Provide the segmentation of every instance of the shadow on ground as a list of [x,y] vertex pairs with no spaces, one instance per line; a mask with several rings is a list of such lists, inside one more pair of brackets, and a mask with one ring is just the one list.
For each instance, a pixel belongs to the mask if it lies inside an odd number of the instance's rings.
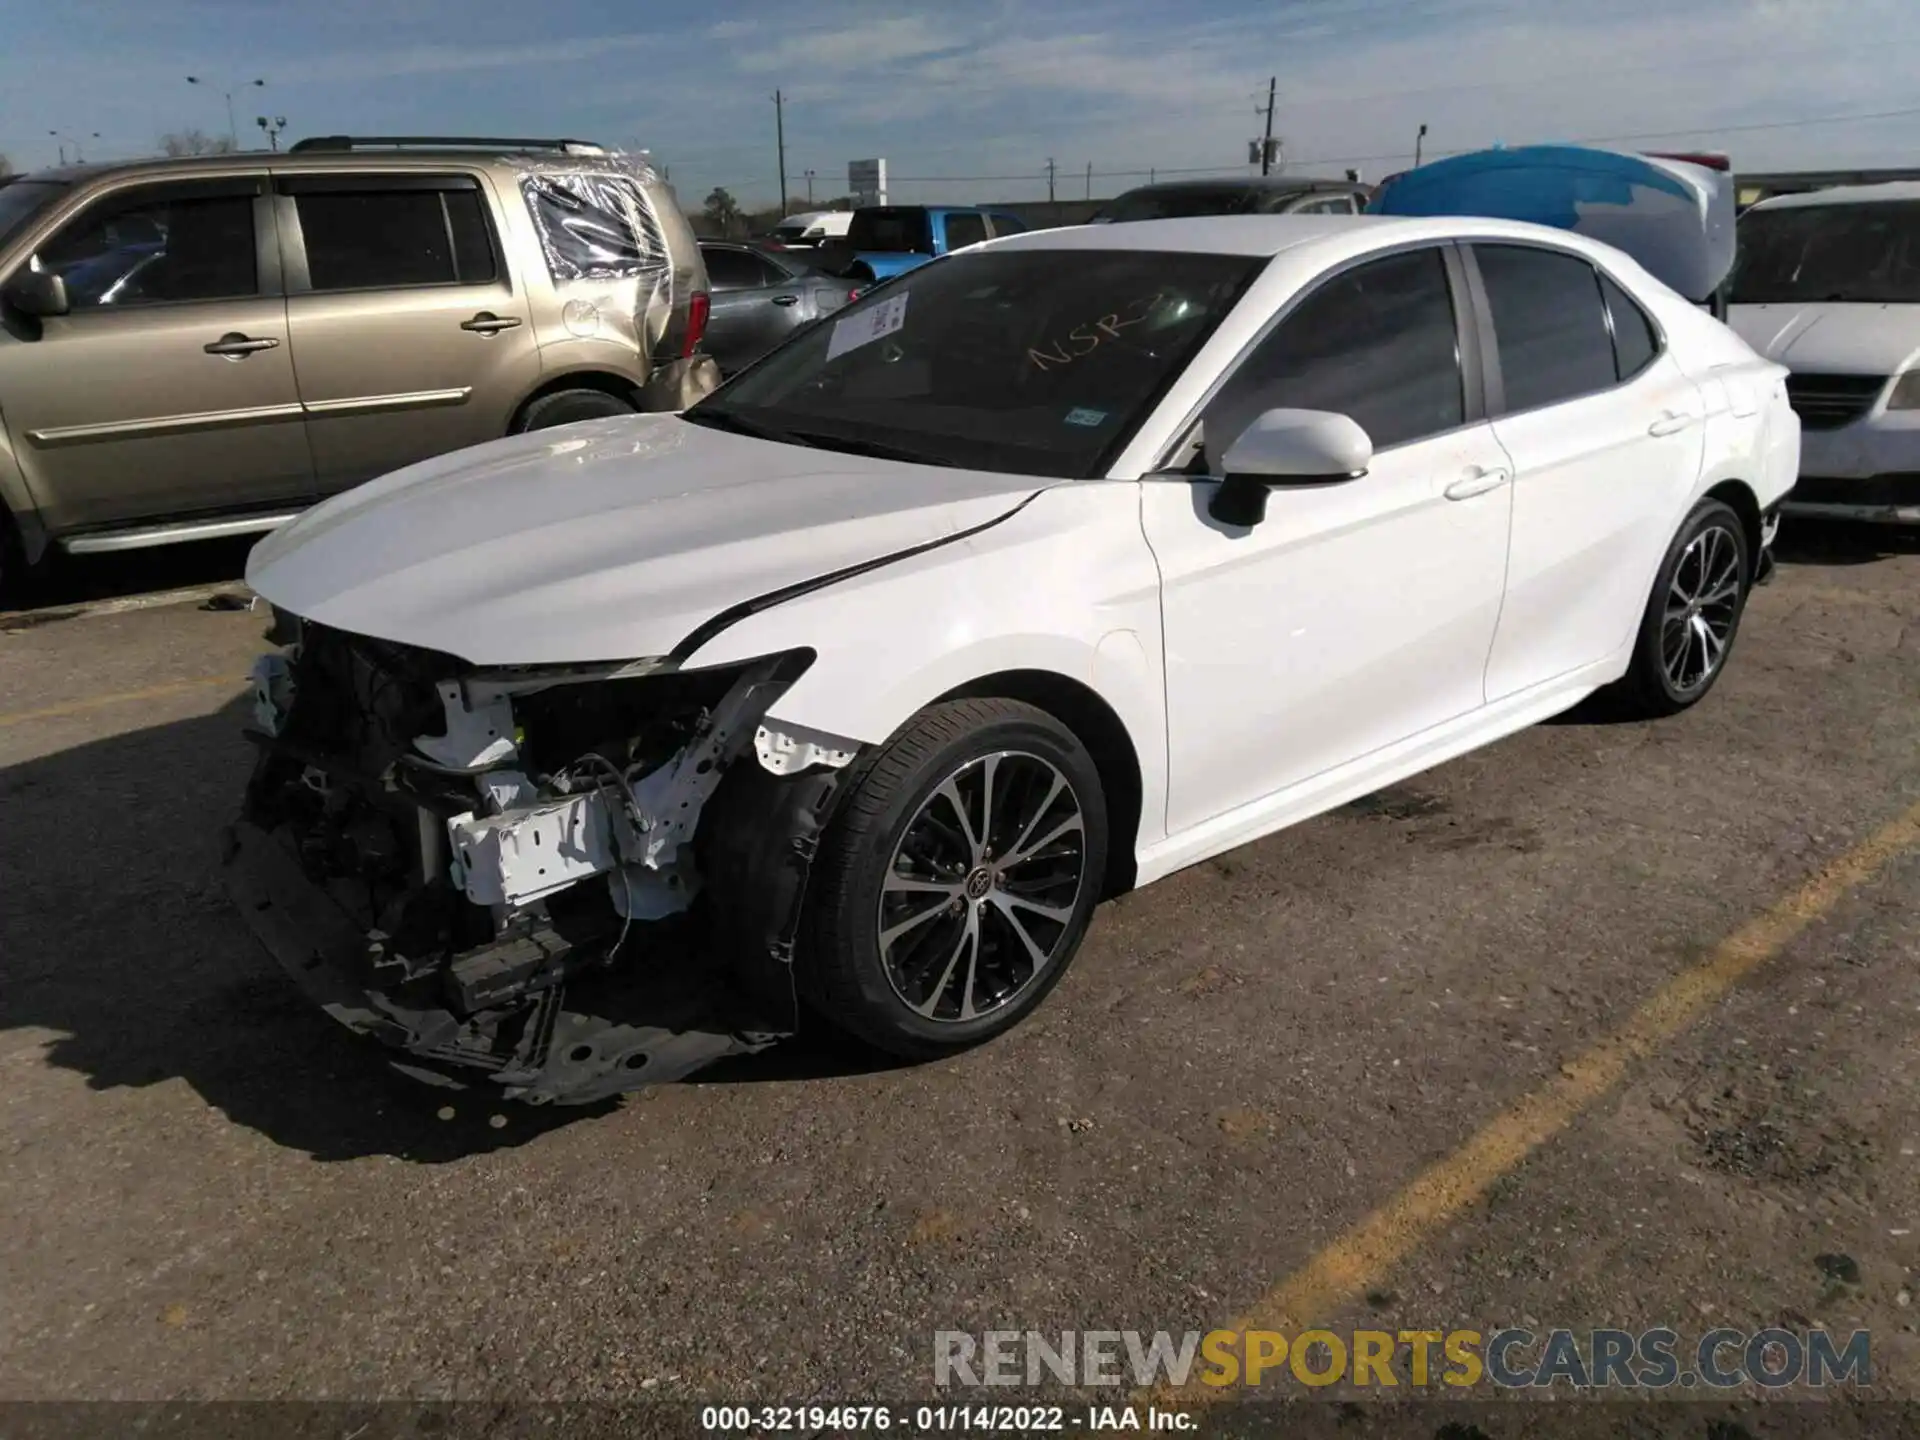
[[1840,566],[1870,564],[1896,556],[1920,553],[1920,527],[1788,518],[1784,519],[1775,546],[1775,558],[1783,565]]
[[[18,600],[19,608],[37,610],[160,591],[243,580],[246,559],[259,536],[246,536],[86,557],[52,553],[25,596]],[[16,608],[11,597],[0,609]]]
[[[236,701],[216,715],[148,728],[0,769],[0,868],[8,890],[0,915],[0,1030],[47,1030],[46,1063],[80,1073],[95,1091],[182,1081],[233,1121],[323,1161],[387,1155],[435,1164],[515,1145],[618,1105],[542,1109],[494,1100],[483,1090],[437,1090],[389,1070],[382,1048],[344,1031],[311,1005],[253,940],[225,897],[218,870],[218,835],[237,807],[253,752],[239,736],[243,706]],[[703,1082],[780,1082],[878,1069],[885,1061],[810,1037],[703,1072]]]

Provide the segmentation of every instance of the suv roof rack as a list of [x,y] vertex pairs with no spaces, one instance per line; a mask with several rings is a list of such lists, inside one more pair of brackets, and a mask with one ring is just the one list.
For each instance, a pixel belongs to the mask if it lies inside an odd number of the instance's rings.
[[290,146],[290,153],[390,148],[471,148],[514,151],[546,151],[586,156],[607,154],[604,147],[592,142],[562,138],[444,136],[374,136],[331,135],[303,138]]

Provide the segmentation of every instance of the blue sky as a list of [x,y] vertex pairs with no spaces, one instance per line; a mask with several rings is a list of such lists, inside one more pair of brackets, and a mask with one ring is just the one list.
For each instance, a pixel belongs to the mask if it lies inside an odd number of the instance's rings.
[[1120,0],[952,0],[881,5],[853,0],[628,0],[341,0],[293,5],[277,0],[3,0],[5,47],[0,56],[0,148],[19,169],[54,160],[54,129],[84,140],[89,157],[151,152],[163,131],[227,129],[219,90],[188,86],[185,75],[269,84],[236,96],[243,145],[260,143],[255,114],[286,115],[291,135],[344,131],[563,134],[652,149],[691,208],[716,184],[752,204],[777,197],[773,90],[786,92],[789,194],[803,200],[809,168],[820,196],[843,192],[849,159],[886,155],[896,200],[1044,198],[1050,156],[1061,195],[1104,194],[1158,173],[1240,166],[1270,74],[1280,77],[1276,127],[1294,169],[1334,174],[1351,162],[1372,179],[1408,162],[1417,125],[1429,124],[1428,154],[1504,141],[1652,136],[1641,147],[1718,144],[1748,169],[1920,163],[1920,34],[1908,0]]

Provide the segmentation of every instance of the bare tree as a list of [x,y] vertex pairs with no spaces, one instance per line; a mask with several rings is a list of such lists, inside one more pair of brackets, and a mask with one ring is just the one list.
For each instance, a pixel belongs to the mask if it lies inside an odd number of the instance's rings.
[[196,128],[164,135],[160,138],[161,152],[170,157],[180,157],[231,153],[237,148],[231,139],[223,137],[211,137]]

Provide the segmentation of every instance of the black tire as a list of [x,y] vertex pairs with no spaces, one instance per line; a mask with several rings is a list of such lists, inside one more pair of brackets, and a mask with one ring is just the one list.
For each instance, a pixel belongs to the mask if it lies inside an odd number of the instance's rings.
[[[1680,528],[1662,562],[1646,606],[1629,670],[1614,692],[1627,712],[1646,719],[1673,715],[1691,707],[1712,690],[1731,656],[1752,583],[1753,562],[1744,526],[1733,508],[1712,498],[1701,500]],[[1731,595],[1704,607],[1685,597],[1718,596],[1731,585]],[[1710,633],[1724,631],[1717,651],[1713,651],[1698,625]],[[1676,637],[1685,647],[1676,664]]]
[[[811,1007],[844,1030],[890,1054],[919,1061],[962,1050],[1007,1032],[1035,1009],[1063,976],[1079,946],[1105,880],[1107,813],[1097,767],[1074,733],[1042,709],[1002,698],[944,702],[923,710],[851,776],[821,844],[808,890],[800,969]],[[998,788],[984,843],[988,863],[974,862],[960,881],[923,858],[925,838],[944,833],[964,850],[953,810],[939,792],[952,780],[968,806],[967,831],[974,830],[983,779]],[[887,889],[890,875],[920,885],[895,864],[937,875],[955,894],[945,903],[933,894],[923,918],[914,896]],[[912,924],[883,957],[880,923],[911,914]],[[1033,844],[1058,829],[1076,804],[1081,830],[1045,847]],[[969,925],[974,966],[963,975],[948,954],[967,955]],[[1035,857],[1000,870],[1022,840]],[[1076,842],[1079,868],[1069,903],[1064,877],[1071,868]],[[1053,776],[1064,781],[1066,800],[1051,790]],[[900,988],[920,991],[917,1010]],[[1046,955],[1036,963],[1032,946],[1045,944]],[[1040,805],[1042,789],[1055,797]],[[1042,918],[1055,909],[1064,920]]]
[[41,571],[27,564],[23,545],[13,519],[4,506],[0,506],[0,610],[11,610],[32,602],[42,576]]
[[582,388],[557,391],[537,398],[526,406],[514,427],[514,433],[522,433],[580,421],[635,414],[637,407],[630,401],[601,390]]

